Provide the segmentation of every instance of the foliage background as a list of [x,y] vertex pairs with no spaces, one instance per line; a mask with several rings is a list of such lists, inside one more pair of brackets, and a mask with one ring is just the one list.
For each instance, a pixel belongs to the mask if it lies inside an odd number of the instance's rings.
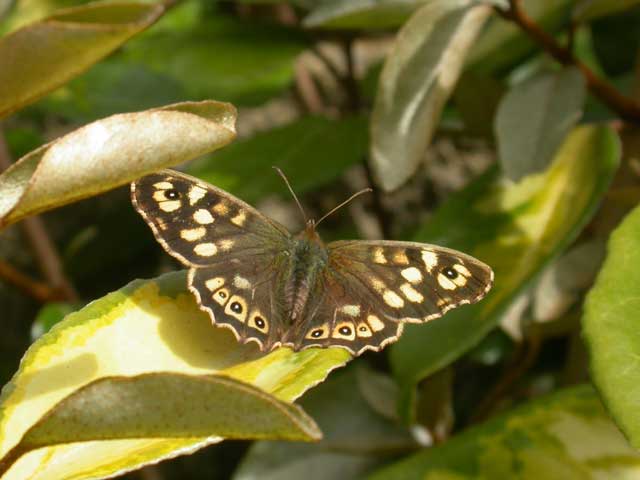
[[[639,215],[640,2],[632,0],[286,0],[88,2],[77,0],[0,1],[0,201],[0,383],[6,386],[0,399],[0,473],[11,462],[11,421],[40,426],[17,439],[24,450],[85,442],[88,453],[76,453],[89,468],[24,474],[15,469],[2,478],[100,478],[174,456],[179,442],[216,435],[230,440],[125,475],[132,478],[424,478],[640,478],[639,376],[640,340],[637,318]],[[322,239],[383,238],[421,241],[461,249],[493,266],[497,285],[481,304],[459,309],[430,324],[408,328],[401,341],[379,353],[368,353],[328,375],[348,359],[333,351],[261,357],[221,334],[200,330],[203,321],[184,294],[180,275],[159,276],[182,267],[165,254],[129,203],[128,182],[147,171],[172,165],[233,193],[296,231],[303,221],[272,165],[282,168],[312,217],[318,218],[352,192],[369,186],[375,189],[323,223]],[[99,383],[64,384],[64,378],[51,375],[50,356],[72,357],[74,331],[110,347],[96,347]],[[97,457],[109,440],[142,438],[164,444],[139,461],[127,460],[128,445],[117,467],[98,466]],[[171,363],[161,348],[172,343],[156,334],[146,312],[203,355],[200,365]],[[34,377],[75,394],[65,405],[52,400],[37,409],[14,395],[32,388]],[[161,404],[139,411],[126,406],[155,400],[155,373],[169,392],[191,391],[190,403]],[[263,416],[244,425],[223,404],[233,394]],[[95,131],[112,128],[120,133],[113,149],[97,148]],[[196,422],[180,424],[161,409],[189,408]],[[128,416],[118,427],[100,422],[114,404]],[[112,368],[109,354],[130,361],[133,370]],[[109,317],[123,333],[121,338],[103,326]],[[315,421],[325,436],[317,443],[294,442],[318,438]],[[298,402],[304,411],[289,404],[313,386]],[[188,380],[163,370],[192,374]],[[153,280],[127,285],[139,277]]]

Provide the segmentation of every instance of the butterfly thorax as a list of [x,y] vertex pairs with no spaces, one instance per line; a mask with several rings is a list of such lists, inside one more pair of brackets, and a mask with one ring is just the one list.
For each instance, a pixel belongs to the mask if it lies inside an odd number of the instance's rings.
[[288,317],[292,322],[298,319],[303,315],[312,288],[316,283],[318,276],[326,266],[328,259],[328,253],[319,236],[316,232],[312,221],[309,221],[306,229],[293,239],[290,255],[289,273],[284,292]]

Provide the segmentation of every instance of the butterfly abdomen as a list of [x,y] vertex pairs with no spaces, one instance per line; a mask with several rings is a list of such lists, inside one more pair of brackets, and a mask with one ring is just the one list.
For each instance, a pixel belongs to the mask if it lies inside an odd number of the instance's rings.
[[286,307],[290,321],[294,321],[302,317],[312,288],[316,283],[318,275],[326,266],[328,259],[328,254],[323,245],[313,241],[303,238],[293,240],[293,246],[292,253],[290,257],[289,272],[284,290]]

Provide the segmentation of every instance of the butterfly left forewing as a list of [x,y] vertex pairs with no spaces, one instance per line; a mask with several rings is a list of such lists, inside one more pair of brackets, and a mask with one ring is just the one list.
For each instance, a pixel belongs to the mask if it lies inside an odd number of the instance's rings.
[[231,258],[281,248],[289,238],[289,234],[284,227],[269,219],[252,207],[226,192],[190,176],[171,170],[164,170],[141,178],[130,185],[133,205],[151,228],[156,238],[166,251],[187,266],[197,267],[227,261]]
[[276,263],[289,246],[290,236],[286,229],[263,215],[252,207],[226,192],[197,179],[171,170],[165,170],[134,181],[131,186],[133,204],[151,228],[156,238],[166,251],[189,267],[189,286],[202,310],[209,314],[214,324],[229,328],[241,342],[256,342],[263,349],[269,349],[276,345],[281,331],[282,314],[277,307],[272,307],[271,294],[273,275],[277,270]]
[[[493,272],[487,265],[472,257],[457,251],[441,247],[411,242],[375,241],[342,241],[329,244],[329,264],[325,274],[323,294],[324,302],[315,310],[309,309],[309,317],[300,327],[295,339],[300,349],[315,344],[322,346],[333,344],[342,346],[357,354],[367,349],[376,350],[398,338],[401,332],[403,323],[421,323],[440,317],[456,306],[477,302],[490,290],[493,280]],[[323,334],[314,339],[314,333],[321,330]]]

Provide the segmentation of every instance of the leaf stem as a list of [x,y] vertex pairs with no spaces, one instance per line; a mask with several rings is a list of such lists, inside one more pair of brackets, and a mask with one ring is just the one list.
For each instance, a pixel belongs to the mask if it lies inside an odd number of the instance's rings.
[[598,77],[590,68],[575,57],[570,49],[559,44],[554,37],[543,30],[526,12],[523,7],[522,0],[509,0],[509,10],[495,9],[502,17],[516,24],[549,54],[561,64],[567,66],[575,66],[580,70],[586,81],[589,90],[613,111],[626,121],[640,124],[640,105],[633,99],[625,96],[604,80]]

